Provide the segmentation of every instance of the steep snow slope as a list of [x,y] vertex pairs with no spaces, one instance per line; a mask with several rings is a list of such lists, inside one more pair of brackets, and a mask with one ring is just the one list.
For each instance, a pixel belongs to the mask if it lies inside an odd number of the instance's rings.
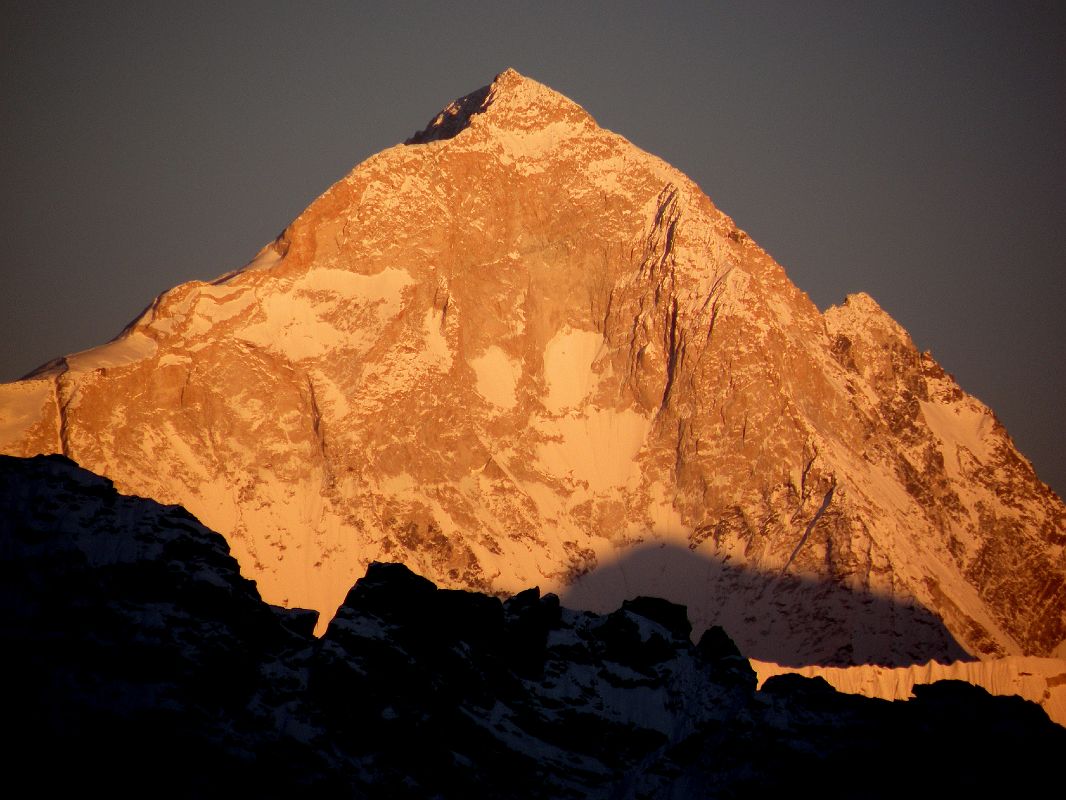
[[244,270],[167,291],[112,344],[48,364],[21,382],[0,387],[0,448],[11,454],[64,453],[127,491],[184,506],[226,537],[238,561],[271,603],[318,608],[324,624],[371,560],[401,560],[446,586],[505,593],[536,584],[594,608],[613,607],[622,597],[657,591],[687,601],[698,629],[721,621],[747,653],[780,663],[913,663],[975,655],[1051,655],[1066,637],[1066,508],[1035,475],[989,410],[963,392],[870,298],[860,294],[822,315],[774,263],[684,175],[597,125],[583,108],[509,69],[488,86],[454,103],[407,142],[369,158],[320,197]]

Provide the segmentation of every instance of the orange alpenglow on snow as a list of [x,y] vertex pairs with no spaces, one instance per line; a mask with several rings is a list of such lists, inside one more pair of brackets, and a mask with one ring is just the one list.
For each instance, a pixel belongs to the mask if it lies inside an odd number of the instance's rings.
[[208,283],[194,281],[171,289],[108,345],[51,362],[26,379],[0,387],[0,450],[13,455],[62,452],[130,493],[183,505],[224,537],[268,602],[319,609],[325,624],[369,561],[401,561],[442,585],[504,594],[533,585],[562,594],[565,603],[606,611],[634,594],[660,594],[688,605],[696,629],[723,624],[747,656],[788,664],[905,664],[973,657],[1066,655],[1065,506],[1038,478],[989,409],[968,395],[868,295],[854,295],[824,313],[689,178],[599,126],[582,107],[510,69],[488,86],[455,102],[412,138],[369,158],[322,195],[246,267]]

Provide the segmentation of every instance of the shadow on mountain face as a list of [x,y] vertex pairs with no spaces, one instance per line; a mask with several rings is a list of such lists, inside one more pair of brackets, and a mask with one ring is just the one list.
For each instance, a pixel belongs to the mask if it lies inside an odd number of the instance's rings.
[[453,138],[468,126],[471,117],[483,112],[492,87],[488,85],[458,99],[448,106],[423,129],[405,141],[405,145],[414,145]]
[[872,664],[900,666],[936,661],[972,660],[937,616],[926,608],[851,590],[833,583],[739,567],[668,543],[651,543],[626,551],[617,561],[602,564],[576,581],[560,594],[564,606],[603,613],[618,608],[622,601],[641,595],[658,596],[688,606],[694,638],[711,625],[721,625],[746,656],[790,666]]
[[[6,683],[4,756],[45,796],[217,798],[367,797],[536,800],[617,797],[802,797],[895,798],[919,795],[1034,796],[1050,782],[1066,736],[1034,704],[957,683],[914,687],[916,699],[901,704],[835,693],[824,680],[777,675],[755,692],[756,674],[720,630],[691,646],[682,610],[662,601],[641,600],[604,617],[566,612],[555,596],[527,590],[507,601],[474,592],[443,589],[399,564],[373,564],[351,590],[323,639],[313,639],[315,613],[267,606],[239,569],[224,540],[183,509],[117,493],[112,483],[60,456],[0,457],[0,639]],[[679,582],[698,556],[676,549],[655,548],[639,561]],[[640,569],[618,572],[635,580]]]

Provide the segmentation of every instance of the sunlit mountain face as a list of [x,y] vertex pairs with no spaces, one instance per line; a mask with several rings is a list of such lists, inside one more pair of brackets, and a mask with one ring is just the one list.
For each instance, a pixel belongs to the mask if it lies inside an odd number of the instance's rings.
[[[588,676],[558,664],[556,680],[584,687],[576,697],[540,685],[531,715],[550,727],[570,718],[544,709],[611,694],[602,681],[630,688],[704,672],[691,660],[705,630],[719,628],[766,675],[784,668],[865,666],[833,684],[890,698],[909,695],[916,664],[966,662],[940,674],[1019,692],[1053,709],[1066,643],[1066,506],[1039,479],[991,411],[969,395],[868,296],[856,293],[822,314],[771,258],[682,173],[597,124],[578,104],[509,69],[487,86],[450,104],[407,141],[371,157],[326,191],[242,270],[165,291],[111,343],[48,363],[23,380],[0,386],[0,450],[14,456],[61,454],[128,494],[186,508],[199,524],[220,533],[241,571],[267,604],[317,613],[257,612],[276,647],[300,651],[293,684],[336,687],[350,669],[375,682],[385,661],[351,667],[393,630],[351,618],[352,585],[375,563],[401,563],[433,584],[432,597],[496,631],[466,630],[446,647],[488,636],[502,673],[475,673],[514,688],[530,677],[493,647],[534,648],[537,677],[545,647],[579,642]],[[618,608],[641,595],[684,605],[692,634],[656,633],[681,666],[610,673],[612,630],[640,651],[651,639],[640,612]],[[327,724],[315,699],[305,725],[354,736],[370,706]],[[472,725],[498,739],[512,722],[528,755],[536,730],[487,712]],[[773,725],[746,681],[735,711]],[[536,647],[508,639],[524,613],[535,615]],[[663,722],[611,713],[611,723],[667,733]],[[422,671],[444,651],[401,649]],[[541,593],[526,606],[498,602],[533,586]],[[647,759],[663,743],[653,735],[630,752]],[[598,722],[579,738],[614,741]],[[899,668],[912,677],[890,683],[879,667]],[[372,713],[414,719],[387,703]],[[136,610],[134,628],[162,620]],[[690,702],[664,688],[665,705]],[[62,498],[49,512],[64,520]]]

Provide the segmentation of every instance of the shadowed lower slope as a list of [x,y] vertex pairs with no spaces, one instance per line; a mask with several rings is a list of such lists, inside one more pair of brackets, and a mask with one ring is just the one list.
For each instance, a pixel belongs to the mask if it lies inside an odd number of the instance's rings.
[[578,579],[560,595],[565,606],[605,612],[638,594],[656,594],[692,608],[711,610],[693,619],[697,632],[713,624],[723,627],[749,657],[785,665],[823,664],[828,665],[873,664],[896,666],[924,663],[935,658],[950,660],[971,659],[936,615],[919,605],[906,605],[865,592],[852,590],[840,584],[791,574],[771,573],[733,565],[726,561],[665,542],[625,550],[615,562],[605,563]]
[[914,702],[892,703],[837,694],[823,682],[783,675],[755,692],[755,674],[720,629],[712,629],[693,646],[683,607],[642,597],[607,615],[575,612],[533,589],[507,600],[438,587],[399,564],[375,564],[352,589],[321,641],[312,637],[313,615],[263,605],[252,583],[241,578],[222,540],[181,509],[117,494],[109,483],[61,457],[14,458],[0,458],[0,628],[10,685],[8,755],[45,795],[59,790],[106,791],[114,796],[287,796],[309,792],[357,797],[615,797],[750,796],[787,790],[841,797],[890,797],[913,791],[917,774],[923,791],[1035,791],[1066,739],[1036,706],[1014,698],[994,698],[964,683],[920,687]]

